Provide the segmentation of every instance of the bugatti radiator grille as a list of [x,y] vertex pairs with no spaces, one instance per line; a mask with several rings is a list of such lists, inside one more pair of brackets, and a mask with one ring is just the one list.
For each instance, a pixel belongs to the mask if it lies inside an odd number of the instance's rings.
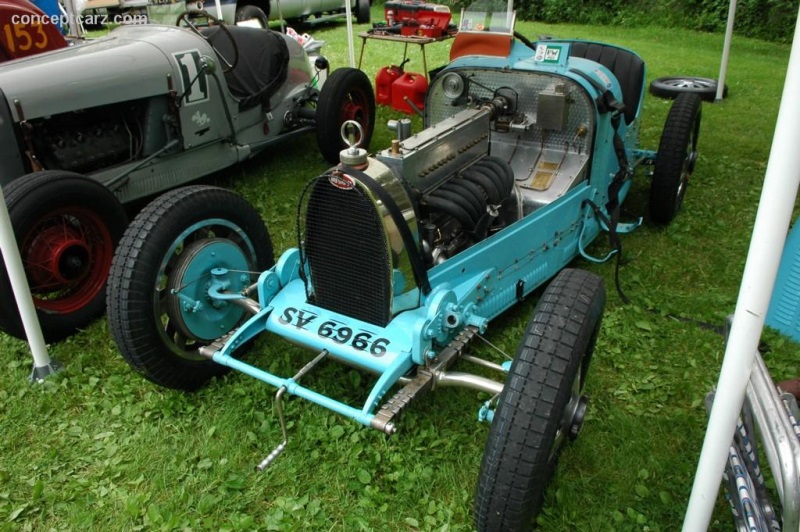
[[321,177],[314,184],[309,196],[305,214],[305,255],[310,273],[310,296],[313,303],[320,307],[380,326],[385,326],[391,318],[391,265],[384,228],[376,205],[360,184],[347,188],[333,185],[326,177]]

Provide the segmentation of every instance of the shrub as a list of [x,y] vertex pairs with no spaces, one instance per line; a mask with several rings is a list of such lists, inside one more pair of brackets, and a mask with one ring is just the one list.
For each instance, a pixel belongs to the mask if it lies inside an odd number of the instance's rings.
[[[514,5],[519,18],[550,23],[569,23],[602,25],[678,27],[709,32],[724,32],[727,23],[729,0],[521,0]],[[737,35],[752,37],[777,42],[789,43],[792,39],[797,15],[797,2],[793,0],[738,0],[735,21],[735,31]],[[468,0],[439,0],[456,8],[472,3]]]

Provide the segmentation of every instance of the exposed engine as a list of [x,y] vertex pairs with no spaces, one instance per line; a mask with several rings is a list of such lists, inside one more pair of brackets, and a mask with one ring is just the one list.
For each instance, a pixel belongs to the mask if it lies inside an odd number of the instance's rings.
[[168,125],[164,118],[167,113],[166,99],[148,98],[68,112],[30,121],[27,125],[30,129],[29,137],[32,143],[32,152],[43,168],[65,170],[86,174],[145,157],[164,144],[168,134]]
[[[373,158],[365,158],[334,169],[312,182],[300,205],[304,207],[304,223],[300,239],[310,274],[309,297],[317,305],[378,325],[385,325],[397,312],[418,305],[421,279],[419,268],[427,269],[443,262],[517,220],[520,215],[513,170],[505,160],[489,156],[489,133],[492,120],[514,108],[511,98],[496,94],[492,100],[462,111],[412,137],[399,141]],[[356,278],[359,290],[352,290]]]
[[395,171],[409,192],[418,217],[422,252],[427,266],[431,267],[444,261],[516,220],[519,216],[514,188],[514,172],[506,161],[488,155],[490,124],[496,118],[514,108],[515,96],[498,92],[494,99],[475,109],[466,109],[379,154],[377,158]]
[[423,196],[420,203],[423,252],[428,265],[438,264],[502,228],[514,219],[515,198],[512,194],[514,186],[514,178],[512,168],[503,160],[487,156],[449,179],[429,194]]
[[46,168],[67,170],[82,173],[87,173],[134,159],[140,151],[142,143],[142,133],[135,107],[128,104],[116,105],[60,114],[49,118],[33,121],[34,135],[34,150],[40,163]]

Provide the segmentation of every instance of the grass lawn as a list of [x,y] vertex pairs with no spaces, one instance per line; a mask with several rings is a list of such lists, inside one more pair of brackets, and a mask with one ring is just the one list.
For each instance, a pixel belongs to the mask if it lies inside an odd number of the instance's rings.
[[[405,414],[394,437],[386,437],[301,400],[288,400],[289,448],[266,472],[256,473],[253,467],[282,440],[272,401],[275,389],[242,375],[232,374],[191,395],[158,388],[131,371],[118,353],[103,319],[66,341],[51,346],[51,353],[66,369],[40,385],[28,384],[31,362],[26,344],[0,334],[0,530],[471,530],[472,497],[488,427],[475,421],[481,398],[476,392],[449,388],[420,399]],[[613,288],[613,264],[573,263],[605,277],[609,298],[587,388],[592,400],[581,437],[564,452],[540,520],[541,531],[677,530],[682,522],[705,430],[704,395],[715,385],[724,350],[723,339],[710,330],[670,317],[680,316],[720,325],[734,309],[770,147],[789,54],[787,46],[734,37],[728,73],[729,96],[724,102],[704,105],[697,167],[680,216],[667,228],[647,224],[622,240],[626,251],[620,280],[632,303],[624,305]],[[296,201],[306,181],[326,168],[312,136],[275,149],[212,180],[239,192],[256,205],[269,226],[277,253],[295,245]],[[608,27],[568,26],[521,22],[516,29],[532,38],[540,34],[608,41],[636,50],[648,62],[648,81],[666,75],[717,76],[723,36],[654,28],[620,30]],[[310,355],[275,338],[261,338],[250,355],[253,362],[279,374],[294,374]],[[337,397],[357,397],[365,375],[330,363],[308,376],[308,385]],[[487,339],[512,354],[536,302],[532,297],[492,323]],[[765,357],[776,379],[796,375],[800,362],[797,345],[767,332]],[[646,96],[641,147],[656,149],[670,102]],[[336,67],[348,63],[344,23],[305,30],[327,42],[322,51]],[[370,42],[363,67],[372,80],[381,66],[401,62],[402,45]],[[631,219],[647,211],[648,178],[639,175],[624,216]],[[384,123],[400,115],[380,108],[373,151],[388,146],[391,136]],[[733,520],[720,497],[710,529],[733,530]],[[449,43],[427,46],[430,69],[447,61]],[[418,49],[411,48],[407,71],[422,71]],[[597,255],[607,247],[603,237],[593,245]],[[492,355],[476,341],[474,353]],[[380,20],[382,6],[374,6],[373,20]]]

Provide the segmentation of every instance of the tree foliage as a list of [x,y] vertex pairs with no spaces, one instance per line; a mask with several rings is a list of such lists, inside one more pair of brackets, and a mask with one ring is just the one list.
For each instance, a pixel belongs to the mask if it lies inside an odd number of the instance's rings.
[[[552,23],[572,23],[605,25],[678,27],[709,32],[723,32],[726,26],[729,4],[729,0],[519,0],[515,5],[519,18]],[[735,21],[735,33],[739,35],[779,42],[791,42],[797,16],[798,4],[797,0],[738,0]]]

